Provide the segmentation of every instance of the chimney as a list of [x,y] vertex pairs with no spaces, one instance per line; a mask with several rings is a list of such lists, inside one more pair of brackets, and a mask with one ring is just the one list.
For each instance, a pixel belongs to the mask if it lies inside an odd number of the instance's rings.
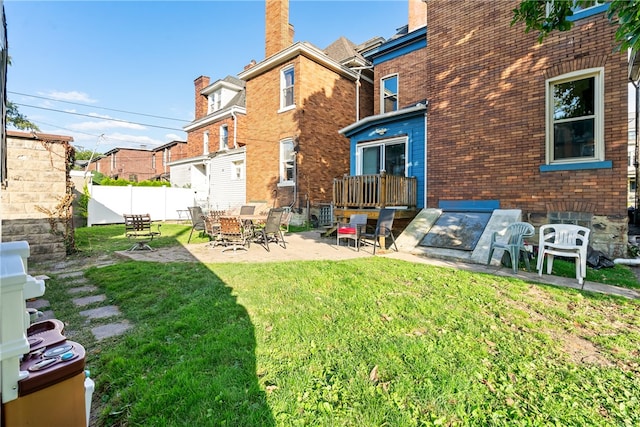
[[427,26],[427,4],[425,0],[408,0],[408,31],[411,32],[419,28]]
[[266,6],[266,21],[265,26],[266,30],[265,47],[265,57],[269,57],[285,49],[293,44],[293,27],[289,23],[289,0],[265,0]]
[[206,96],[201,95],[201,91],[210,84],[210,78],[207,76],[201,76],[194,80],[195,92],[195,118],[196,120],[203,117],[207,115],[208,107],[208,100]]

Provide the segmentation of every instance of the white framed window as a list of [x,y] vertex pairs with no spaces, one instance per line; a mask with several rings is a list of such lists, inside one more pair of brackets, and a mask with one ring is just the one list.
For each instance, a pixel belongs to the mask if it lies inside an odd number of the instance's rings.
[[205,131],[203,134],[203,155],[205,155],[209,154],[209,131]]
[[295,185],[295,158],[294,143],[292,139],[285,139],[280,142],[280,176],[279,185],[282,186]]
[[244,179],[245,175],[245,169],[244,160],[238,160],[232,162],[231,175],[231,180],[240,180]]
[[385,113],[393,111],[397,111],[398,107],[398,75],[396,74],[391,76],[385,77],[381,79],[381,112]]
[[294,66],[292,65],[281,70],[280,93],[280,110],[289,109],[295,107],[294,87],[295,81]]
[[358,158],[356,167],[358,175],[380,174],[383,170],[389,175],[406,176],[408,168],[407,161],[407,137],[402,137],[379,141],[358,144],[356,154]]
[[208,102],[209,114],[216,111],[221,109],[222,107],[222,92],[221,90],[217,90],[209,95],[208,98],[209,104]]
[[228,126],[226,125],[221,125],[219,131],[220,129],[220,135],[219,148],[220,150],[224,150],[228,149]]
[[152,156],[151,161],[152,159],[152,166],[151,166],[155,171],[156,167],[156,153],[153,153]]
[[604,160],[604,68],[594,68],[565,74],[546,81],[546,97],[547,101],[546,116],[546,164],[574,163]]
[[111,156],[111,169],[114,170],[115,170],[117,165],[116,158],[116,153],[114,152]]

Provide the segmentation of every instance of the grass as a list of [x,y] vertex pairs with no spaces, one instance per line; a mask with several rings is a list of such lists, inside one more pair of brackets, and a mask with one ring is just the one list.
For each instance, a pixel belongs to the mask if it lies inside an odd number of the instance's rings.
[[[88,350],[87,362],[97,385],[95,398],[101,403],[99,425],[190,426],[355,426],[396,426],[447,425],[451,426],[574,425],[604,426],[640,424],[640,321],[638,302],[550,286],[534,285],[518,280],[375,257],[337,262],[330,261],[209,265],[182,263],[125,262],[86,271],[87,280],[98,287],[135,327],[123,336],[98,343],[79,332]],[[87,329],[64,297],[65,279],[52,278],[47,284],[47,295],[57,312],[75,330]],[[92,230],[78,230],[79,242],[92,242],[93,248],[120,246],[105,227],[94,241]],[[187,241],[189,227],[168,234],[162,238]],[[612,281],[609,270],[598,272]],[[574,273],[572,263],[567,263],[570,278]]]

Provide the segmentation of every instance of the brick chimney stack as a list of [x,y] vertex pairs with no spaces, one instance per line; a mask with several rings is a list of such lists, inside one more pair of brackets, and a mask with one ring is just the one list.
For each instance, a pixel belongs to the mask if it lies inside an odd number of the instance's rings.
[[266,6],[266,21],[265,57],[269,57],[285,49],[293,44],[293,26],[289,24],[289,0],[265,0]]
[[195,118],[196,120],[203,117],[207,115],[208,107],[208,102],[207,98],[200,93],[205,87],[209,86],[210,82],[210,77],[206,76],[200,76],[194,80],[195,92]]
[[426,26],[427,22],[427,4],[425,0],[408,0],[408,31],[411,32],[419,28]]

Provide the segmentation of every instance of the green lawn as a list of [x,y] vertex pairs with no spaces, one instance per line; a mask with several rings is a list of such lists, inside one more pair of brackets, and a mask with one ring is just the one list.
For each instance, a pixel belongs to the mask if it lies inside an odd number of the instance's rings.
[[[65,295],[66,279],[53,278],[47,282],[47,295],[59,318],[65,319],[88,349],[87,363],[97,386],[95,398],[101,404],[99,425],[182,426],[408,426],[437,425],[460,426],[624,426],[640,425],[640,327],[639,302],[569,289],[530,284],[523,281],[377,257],[356,260],[210,265],[179,263],[124,262],[108,267],[90,269],[86,275],[135,327],[124,336],[96,343],[87,332],[87,327]],[[94,228],[78,230],[77,242],[93,248],[114,247],[116,240],[103,230],[93,239]],[[186,240],[189,232],[175,227],[173,238],[168,231],[164,237],[174,243]]]

